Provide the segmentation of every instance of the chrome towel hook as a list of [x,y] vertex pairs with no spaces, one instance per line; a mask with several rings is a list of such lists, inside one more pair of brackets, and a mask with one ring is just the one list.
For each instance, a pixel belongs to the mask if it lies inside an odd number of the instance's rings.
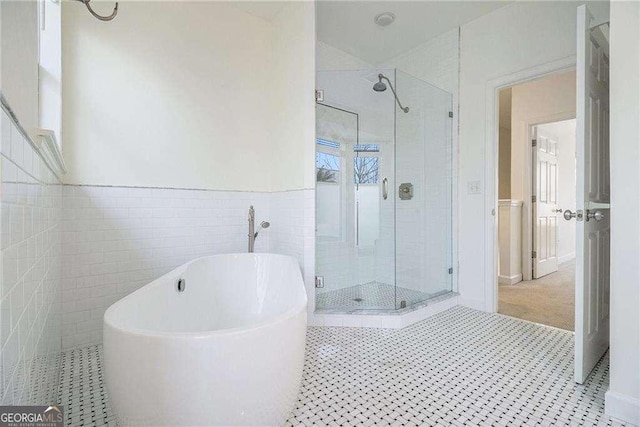
[[115,3],[115,6],[111,15],[107,16],[102,16],[95,12],[90,5],[90,0],[76,0],[84,4],[92,15],[96,18],[102,21],[110,21],[116,17],[118,10],[118,2]]

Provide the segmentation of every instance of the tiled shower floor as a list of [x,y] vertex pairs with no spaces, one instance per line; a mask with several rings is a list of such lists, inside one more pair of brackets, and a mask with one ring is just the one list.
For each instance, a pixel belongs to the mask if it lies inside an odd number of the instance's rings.
[[414,305],[432,298],[435,295],[398,286],[391,285],[379,282],[369,282],[369,283],[357,285],[345,288],[319,293],[317,293],[316,298],[317,307],[324,309],[345,311],[354,310],[394,310],[401,307],[400,303],[404,301],[407,307]]
[[[470,425],[538,425],[547,426],[570,425],[623,425],[604,416],[604,396],[609,380],[608,355],[601,360],[584,386],[573,383],[573,335],[568,332],[504,316],[456,307],[401,330],[386,329],[310,327],[307,334],[307,352],[302,385],[297,404],[286,425]],[[102,379],[100,347],[93,346],[64,353],[62,360],[61,397],[69,418],[68,426],[88,426],[115,425]]]

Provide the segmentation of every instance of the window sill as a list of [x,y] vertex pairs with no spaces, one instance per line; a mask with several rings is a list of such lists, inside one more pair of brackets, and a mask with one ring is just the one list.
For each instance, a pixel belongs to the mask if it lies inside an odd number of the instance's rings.
[[66,166],[59,146],[56,139],[55,134],[52,130],[38,128],[33,131],[34,137],[33,139],[38,150],[41,156],[52,170],[58,175],[67,173]]

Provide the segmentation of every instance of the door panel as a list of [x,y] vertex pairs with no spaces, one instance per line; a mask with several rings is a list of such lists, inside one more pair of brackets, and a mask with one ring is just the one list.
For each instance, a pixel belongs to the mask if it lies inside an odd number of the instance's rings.
[[609,346],[609,301],[610,221],[609,196],[610,192],[609,171],[609,65],[608,42],[599,28],[590,29],[592,18],[586,6],[579,6],[577,16],[577,131],[576,135],[577,163],[577,180],[576,251],[576,303],[575,356],[575,381],[582,384]]
[[558,196],[557,147],[558,141],[550,136],[542,133],[539,128],[534,128],[535,142],[533,149],[534,174],[533,181],[534,185],[533,192],[535,199],[533,203],[534,227],[534,237],[533,278],[539,278],[558,270],[557,247],[557,204]]

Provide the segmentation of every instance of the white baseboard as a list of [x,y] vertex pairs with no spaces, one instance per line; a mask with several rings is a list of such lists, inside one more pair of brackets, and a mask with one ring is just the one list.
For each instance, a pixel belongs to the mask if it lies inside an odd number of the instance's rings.
[[423,320],[434,315],[447,310],[458,305],[458,301],[459,295],[454,296],[431,304],[409,313],[401,317],[401,327],[405,327]]
[[605,393],[605,413],[610,416],[619,420],[636,425],[640,425],[640,400],[636,398],[609,390]]
[[561,264],[572,260],[575,259],[575,252],[567,254],[558,257],[558,263]]
[[405,311],[400,310],[396,313],[377,314],[373,313],[323,313],[314,312],[308,319],[308,326],[347,327],[360,327],[379,328],[400,329],[425,319],[436,314],[458,305],[458,294],[452,292],[447,294],[437,297],[430,301],[425,301],[423,306],[417,307],[413,310],[409,309]]
[[499,284],[513,285],[514,284],[520,282],[523,278],[522,274],[516,274],[518,275],[510,276],[498,276],[498,280]]
[[483,311],[487,311],[487,309],[485,305],[485,301],[482,299],[465,298],[465,297],[461,295],[458,299],[458,303],[459,305],[478,310]]

